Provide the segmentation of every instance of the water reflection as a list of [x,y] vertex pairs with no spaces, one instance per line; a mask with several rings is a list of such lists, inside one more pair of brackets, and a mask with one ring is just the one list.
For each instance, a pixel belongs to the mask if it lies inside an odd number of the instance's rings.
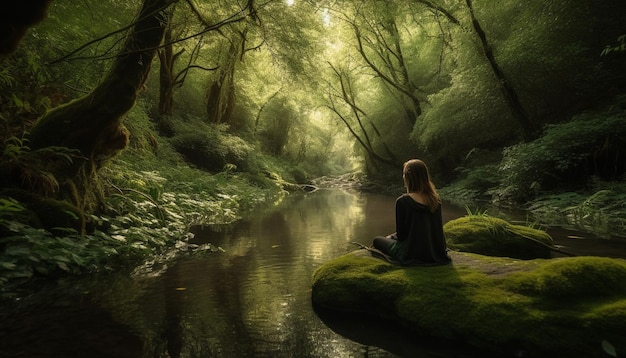
[[[289,196],[277,207],[252,213],[247,219],[233,225],[196,228],[195,244],[212,244],[224,250],[215,252],[205,251],[188,253],[160,271],[131,276],[127,273],[90,277],[78,280],[63,280],[43,285],[38,294],[0,308],[0,357],[316,357],[485,357],[462,347],[449,347],[414,340],[392,324],[362,316],[330,314],[314,310],[310,300],[311,278],[313,271],[327,261],[357,248],[352,242],[369,244],[375,235],[386,234],[394,230],[394,197],[323,190],[313,193]],[[444,221],[463,215],[464,211],[444,207]]]
[[[313,270],[326,261],[356,248],[351,242],[357,240],[362,232],[371,231],[364,228],[365,209],[378,206],[363,196],[344,192],[322,191],[300,197],[289,197],[278,209],[253,215],[249,219],[230,228],[206,228],[197,231],[195,241],[199,244],[212,243],[226,252],[201,259],[181,260],[169,272],[176,271],[183,277],[186,294],[205,288],[210,288],[187,303],[189,310],[199,313],[211,307],[220,307],[218,311],[212,310],[208,315],[226,324],[223,330],[206,331],[204,335],[220,337],[211,347],[211,351],[223,356],[286,357],[350,357],[376,354],[380,356],[396,356],[377,347],[369,348],[333,332],[317,317],[310,304],[310,281]],[[379,197],[384,202],[393,204],[393,198]],[[366,241],[372,240],[368,232]]]

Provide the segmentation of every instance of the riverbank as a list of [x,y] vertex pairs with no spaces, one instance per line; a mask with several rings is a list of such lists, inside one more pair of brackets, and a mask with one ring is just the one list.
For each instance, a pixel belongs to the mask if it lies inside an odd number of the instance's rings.
[[100,212],[88,214],[86,233],[55,224],[52,229],[34,225],[23,219],[29,217],[29,207],[10,198],[0,198],[0,295],[0,299],[21,296],[19,290],[31,281],[53,279],[69,275],[82,275],[99,272],[114,271],[167,260],[188,249],[188,242],[193,236],[189,229],[195,225],[231,223],[238,220],[249,211],[278,202],[287,194],[278,181],[266,178],[263,173],[256,177],[249,174],[224,172],[213,174],[191,167],[173,155],[168,160],[154,155],[139,155],[131,150],[111,163],[98,174],[98,185],[102,186],[103,195]]
[[509,202],[503,202],[489,195],[469,189],[463,181],[458,181],[440,189],[440,193],[445,200],[457,206],[464,207],[473,212],[504,213],[516,218],[523,218],[527,224],[543,228],[563,228],[587,233],[598,238],[614,240],[626,240],[626,183],[619,182],[615,183],[599,182],[593,187],[586,190],[553,192],[538,194],[533,200],[515,205]]
[[[502,200],[492,191],[493,187],[484,187],[464,178],[452,182],[438,189],[443,201],[467,210],[469,214],[482,212],[542,228],[561,228],[586,233],[593,237],[616,240],[626,240],[626,183],[595,181],[592,186],[573,191],[540,192],[530,201],[519,203]],[[312,186],[323,188],[331,188],[382,193],[395,196],[403,192],[404,188],[399,183],[383,183],[371,180],[361,173],[349,173],[338,177],[323,177],[312,180]],[[479,167],[474,174],[470,173],[466,177],[474,177],[485,168]]]
[[457,167],[440,191],[444,198],[461,206],[468,206],[473,210],[479,206],[504,208],[510,210],[521,210],[528,213],[528,222],[544,226],[563,226],[589,232],[606,239],[626,239],[626,168],[624,143],[626,124],[624,120],[626,97],[620,97],[608,106],[602,105],[579,114],[568,121],[544,126],[540,137],[503,148],[476,148],[471,150]]

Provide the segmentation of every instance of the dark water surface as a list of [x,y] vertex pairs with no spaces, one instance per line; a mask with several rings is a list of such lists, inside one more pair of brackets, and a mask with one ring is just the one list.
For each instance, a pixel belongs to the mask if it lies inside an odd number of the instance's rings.
[[[487,356],[459,345],[414,339],[387,322],[377,321],[365,316],[344,315],[314,310],[310,298],[312,272],[324,262],[358,248],[353,242],[369,245],[375,235],[388,234],[394,230],[394,197],[332,190],[322,190],[309,194],[288,196],[278,207],[253,213],[250,218],[236,224],[198,228],[193,242],[200,245],[209,243],[220,248],[219,252],[197,251],[186,254],[173,262],[136,273],[95,276],[79,280],[68,279],[47,283],[35,294],[3,306],[0,312],[0,357],[478,357]],[[567,239],[581,234],[554,230],[550,232],[562,248],[573,253],[626,258],[626,244],[588,238]],[[444,206],[444,221],[464,215],[466,211]]]

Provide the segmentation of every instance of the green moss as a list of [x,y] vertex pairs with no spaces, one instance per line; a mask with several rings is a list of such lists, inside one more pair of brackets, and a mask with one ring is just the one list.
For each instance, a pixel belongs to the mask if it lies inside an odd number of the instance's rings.
[[447,244],[450,249],[492,256],[500,256],[524,259],[543,258],[550,258],[553,239],[544,231],[521,225],[514,225],[502,219],[485,215],[469,215],[447,222],[444,226]]
[[[384,302],[390,302],[402,292],[408,284],[404,272],[395,266],[379,260],[369,260],[364,262],[362,258],[354,257],[347,257],[334,263],[329,263],[325,270],[318,270],[314,278],[318,286],[314,291],[319,295],[316,299],[321,302],[332,301],[346,311],[362,311],[373,305],[380,305],[384,306]],[[393,316],[392,312],[379,311],[380,316]],[[362,267],[359,271],[349,270],[354,266]]]
[[566,260],[553,259],[532,272],[520,273],[512,275],[506,281],[508,289],[526,294],[539,295],[546,297],[554,297],[566,300],[573,298],[577,299],[581,297],[600,297],[620,295],[626,294],[626,262],[598,257],[577,257]]
[[318,269],[313,276],[312,300],[316,305],[337,310],[362,312],[392,318],[419,334],[424,332],[440,338],[466,341],[478,347],[496,352],[522,351],[531,355],[600,357],[604,354],[600,343],[606,339],[620,352],[626,351],[626,338],[619,334],[626,328],[626,289],[623,284],[626,273],[626,260],[592,257],[525,260],[494,258],[469,253],[451,252],[453,265],[430,267],[399,267],[370,256],[366,250],[359,250],[330,261]]

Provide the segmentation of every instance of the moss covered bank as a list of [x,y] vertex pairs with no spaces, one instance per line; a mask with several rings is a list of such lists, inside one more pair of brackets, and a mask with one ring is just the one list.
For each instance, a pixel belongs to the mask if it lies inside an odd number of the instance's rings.
[[394,320],[407,327],[417,336],[435,337],[463,343],[505,356],[544,357],[606,357],[626,353],[626,284],[626,260],[596,257],[569,257],[525,260],[463,252],[451,251],[452,265],[431,267],[405,267],[394,265],[374,257],[366,250],[357,250],[332,260],[317,269],[313,276],[312,299],[314,304],[327,309],[371,314]]

